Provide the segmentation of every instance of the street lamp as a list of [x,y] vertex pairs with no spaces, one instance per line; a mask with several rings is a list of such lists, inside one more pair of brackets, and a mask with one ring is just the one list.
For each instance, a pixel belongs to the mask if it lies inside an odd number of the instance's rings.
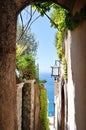
[[52,66],[51,67],[52,70],[51,75],[52,76],[54,77],[54,126],[56,130],[57,130],[57,125],[58,117],[57,119],[58,114],[58,110],[57,112],[58,106],[58,99],[59,89],[59,85],[60,71],[60,61],[56,60],[55,59],[55,64]]
[[55,79],[56,81],[56,78],[60,76],[60,62],[57,60],[55,60],[55,65],[53,66],[51,66],[52,72],[51,73],[51,77],[52,75]]

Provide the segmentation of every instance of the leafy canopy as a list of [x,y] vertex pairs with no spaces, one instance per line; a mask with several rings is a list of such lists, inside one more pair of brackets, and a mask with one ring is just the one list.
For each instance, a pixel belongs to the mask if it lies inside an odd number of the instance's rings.
[[16,64],[19,71],[22,76],[22,79],[37,79],[37,71],[36,73],[37,69],[36,71],[35,61],[34,57],[30,56],[32,55],[25,54],[25,55],[18,57],[17,60]]
[[27,54],[27,53],[31,55],[36,56],[37,53],[38,43],[36,40],[35,36],[34,35],[31,31],[30,29],[25,31],[23,29],[22,31],[22,26],[18,24],[17,29],[17,44],[20,45],[24,48],[26,48],[23,52],[23,54]]
[[34,55],[36,55],[37,47],[37,43],[34,37],[31,32],[24,32],[24,33],[23,35],[21,24],[20,26],[18,25],[17,39],[16,50],[16,66],[19,72],[20,72],[20,77],[23,79],[21,80],[26,79],[35,79],[39,78],[37,76],[37,68],[35,64],[35,60]]
[[[64,71],[63,77],[66,79],[67,77],[67,62],[65,56],[64,48],[63,47],[65,34],[67,30],[66,22],[66,18],[68,11],[64,9],[58,5],[55,5],[54,3],[53,8],[53,12],[51,13],[51,17],[53,21],[54,21],[57,26],[58,24],[58,30],[55,37],[55,43],[57,51],[58,56],[60,61],[62,62]],[[56,28],[55,24],[54,26],[52,22],[52,26]]]

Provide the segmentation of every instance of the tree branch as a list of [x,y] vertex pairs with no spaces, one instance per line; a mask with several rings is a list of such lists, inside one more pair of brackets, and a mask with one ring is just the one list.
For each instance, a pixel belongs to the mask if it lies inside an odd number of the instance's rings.
[[22,27],[22,31],[20,37],[15,41],[17,42],[21,41],[23,38],[25,34],[29,29],[30,31],[31,26],[41,15],[36,16],[33,20],[33,16],[34,16],[36,12],[36,8],[33,12],[32,10],[32,6],[31,5],[28,11],[28,8],[24,10],[28,13],[26,14],[29,14],[29,18],[27,23],[24,25],[24,21],[22,20],[24,20],[21,12],[20,15],[21,23]]
[[48,2],[57,3],[57,1],[55,0],[16,0],[17,14],[19,14],[25,7],[33,4],[37,2],[37,3],[40,2],[40,3],[44,2]]
[[47,15],[44,11],[44,13],[46,16],[55,27],[58,28],[58,25]]

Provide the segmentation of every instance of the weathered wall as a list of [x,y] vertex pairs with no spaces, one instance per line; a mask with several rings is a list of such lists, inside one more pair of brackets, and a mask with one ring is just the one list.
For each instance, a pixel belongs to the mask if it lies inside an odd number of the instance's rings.
[[61,105],[60,101],[61,103],[60,98],[60,90],[58,89],[60,89],[59,85],[60,87],[59,82],[59,78],[56,78],[58,79],[54,81],[54,112],[55,110],[54,115],[55,113],[54,122],[54,128],[57,130],[58,130],[58,125],[60,121],[60,103]]
[[35,94],[34,99],[35,97],[34,104],[35,105],[34,108],[35,111],[34,116],[35,116],[34,119],[34,123],[35,125],[34,130],[40,130],[40,121],[39,117],[40,111],[40,99],[39,101],[40,93],[39,87],[36,83],[34,86],[35,90]]
[[73,11],[71,12],[75,13],[75,12],[80,10],[85,4],[86,6],[86,0],[76,0],[76,1],[73,7]]
[[85,130],[86,128],[86,117],[85,112],[86,114],[86,22],[82,23],[72,34],[72,43],[73,43],[71,47],[71,57],[72,63],[71,61],[72,68],[73,82],[75,85],[75,107],[76,117],[76,121],[77,129],[79,130],[83,129],[81,130]]
[[23,85],[23,83],[17,84],[17,118],[18,126],[18,130],[40,130],[40,122],[39,118],[40,106],[39,96],[40,96],[39,86],[36,84],[35,84],[34,80],[28,80],[30,81],[26,81]]
[[27,81],[24,85],[22,91],[22,130],[33,130],[34,128],[34,87],[33,89],[34,85],[34,81]]
[[[86,21],[84,22],[82,22],[75,30],[71,32],[69,30],[68,35],[66,40],[65,38],[66,54],[68,66],[68,82],[67,86],[68,92],[68,124],[69,130],[86,130],[86,114],[85,116],[86,110]],[[81,7],[83,7],[84,2],[86,3],[85,1],[83,2],[80,1],[76,3],[74,8],[76,11],[76,7],[77,7],[78,11]],[[77,4],[79,6],[76,6]],[[75,124],[76,122],[76,126]]]
[[23,83],[19,83],[21,84],[17,84],[17,118],[18,126],[18,130],[21,130],[22,124],[21,126],[22,122],[22,91]]
[[30,84],[27,83],[25,84],[24,84],[22,92],[22,130],[30,130],[30,116],[31,102],[31,84],[29,83]]
[[72,73],[71,60],[71,35],[69,31],[68,33],[68,37],[65,41],[65,45],[66,49],[65,47],[66,52],[67,62],[67,68],[68,80],[67,84],[68,98],[68,123],[67,121],[68,126],[68,130],[76,130],[75,126],[76,128],[75,123],[75,107],[74,103],[75,93],[75,87],[73,83],[72,77]]

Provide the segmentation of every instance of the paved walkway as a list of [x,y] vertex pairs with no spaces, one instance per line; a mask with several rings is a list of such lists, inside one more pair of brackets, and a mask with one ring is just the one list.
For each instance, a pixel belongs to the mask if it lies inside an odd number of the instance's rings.
[[49,125],[50,130],[55,130],[54,125],[54,116],[50,116],[48,117],[50,122],[50,127]]

